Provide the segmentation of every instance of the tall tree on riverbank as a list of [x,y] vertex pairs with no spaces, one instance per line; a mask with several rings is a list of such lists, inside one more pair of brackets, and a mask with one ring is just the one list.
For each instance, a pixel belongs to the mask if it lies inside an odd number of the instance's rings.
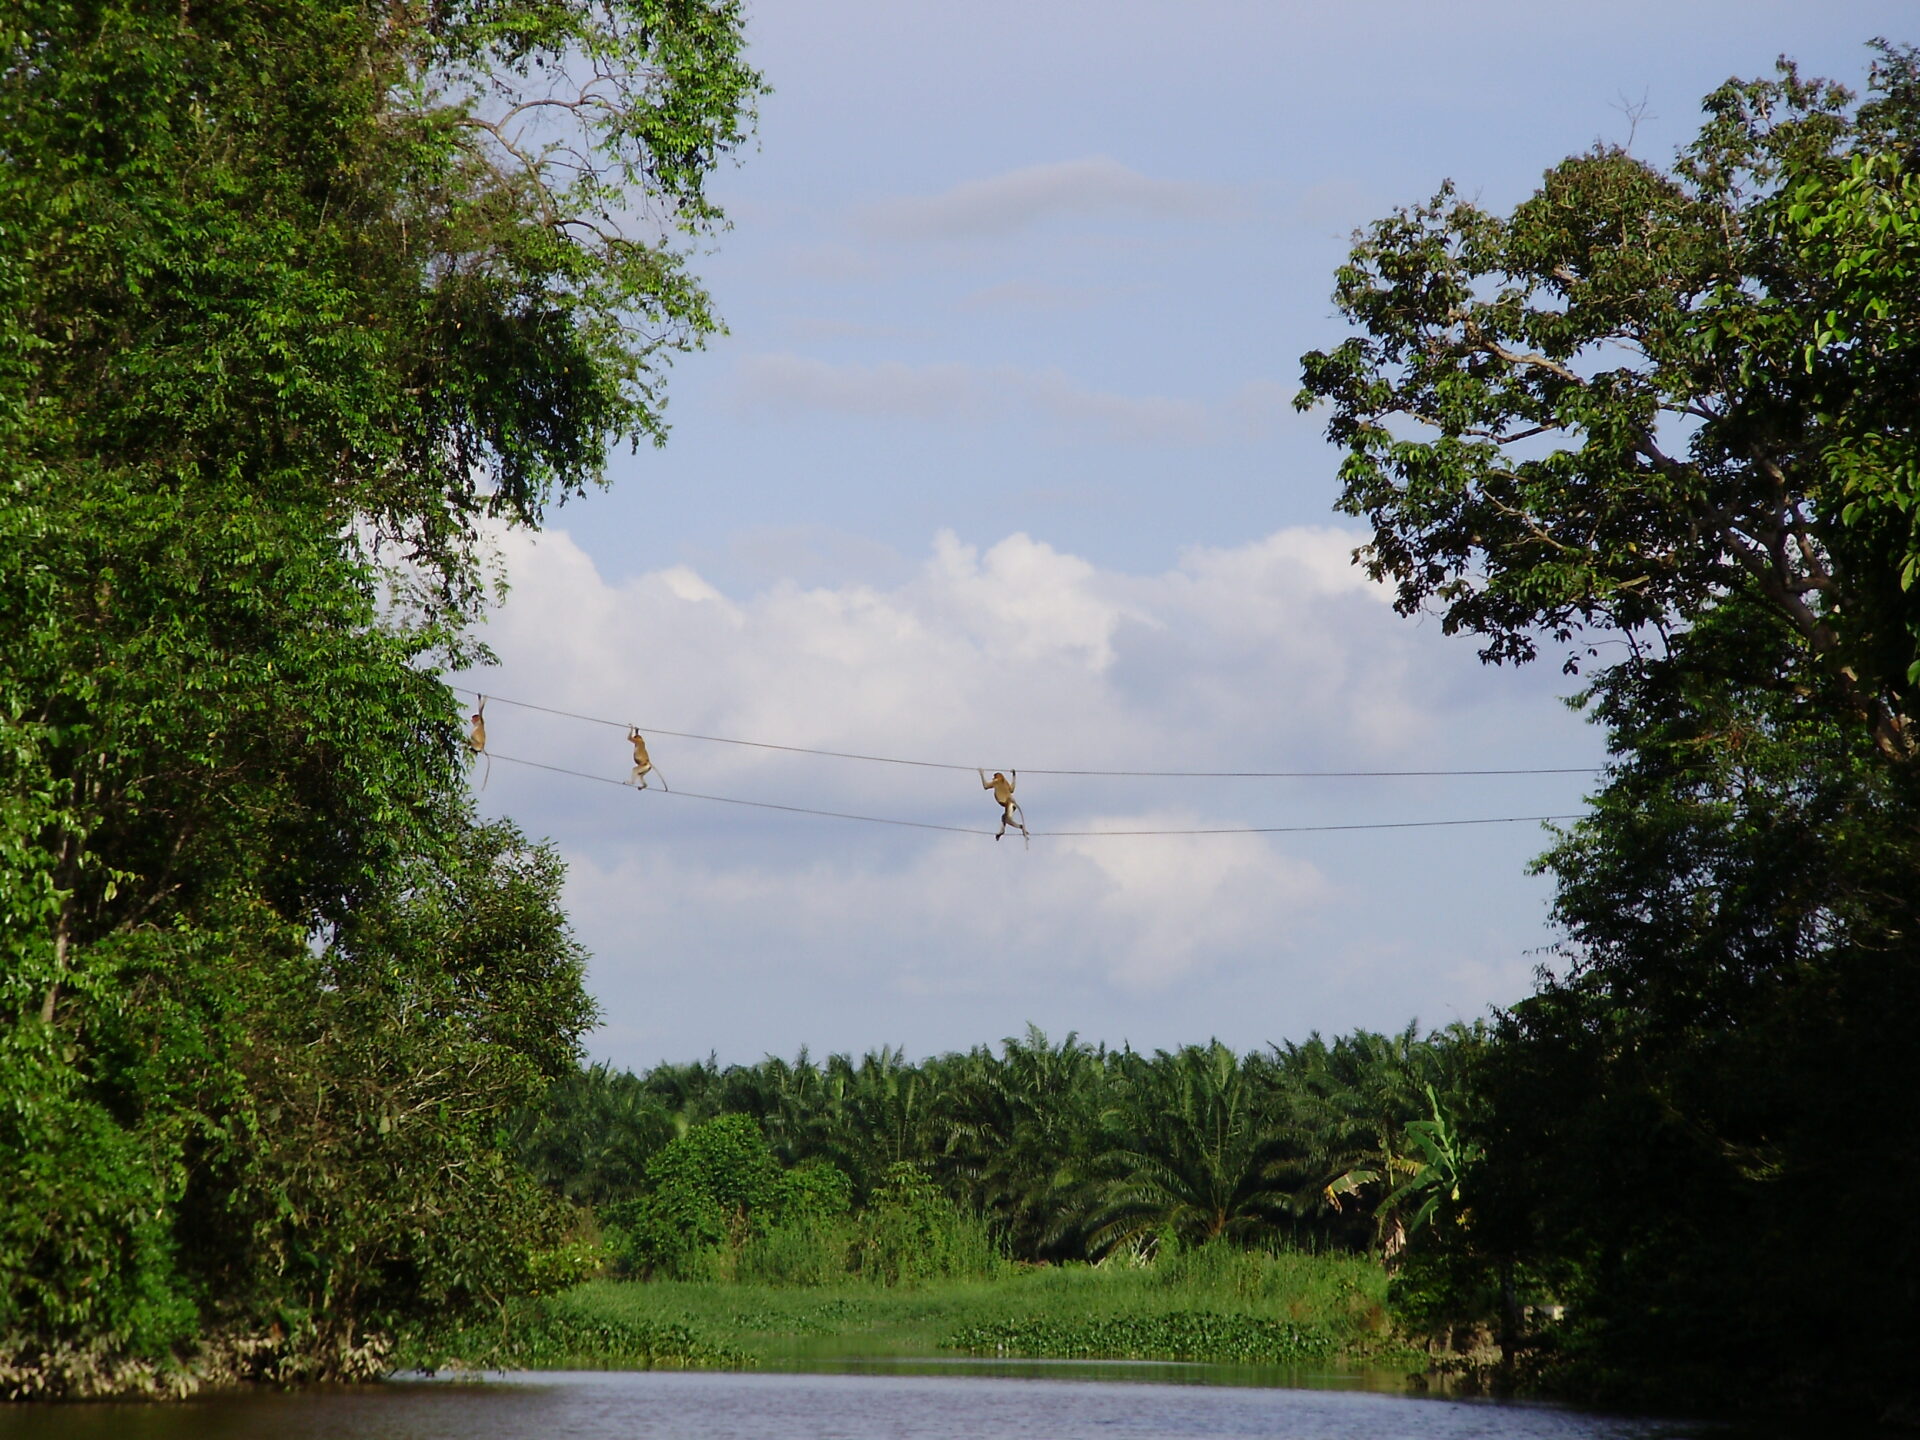
[[1506,1019],[1482,1073],[1481,1161],[1464,1179],[1449,1222],[1430,1224],[1428,1252],[1451,1275],[1528,1265],[1556,1275],[1575,1318],[1559,1360],[1561,1381],[1594,1390],[1698,1392],[1739,1384],[1874,1394],[1912,1353],[1920,1255],[1871,1217],[1915,1179],[1900,1030],[1915,1004],[1920,857],[1920,474],[1912,413],[1920,276],[1920,57],[1881,44],[1864,100],[1783,64],[1774,80],[1728,84],[1706,99],[1707,124],[1669,171],[1607,146],[1560,163],[1510,216],[1492,215],[1447,190],[1364,231],[1339,276],[1336,300],[1360,333],[1306,359],[1302,405],[1330,404],[1329,436],[1345,449],[1343,508],[1374,524],[1362,561],[1397,588],[1401,611],[1437,610],[1447,631],[1477,634],[1490,662],[1523,661],[1554,645],[1612,738],[1616,759],[1593,811],[1546,855],[1568,940],[1557,971]]
[[607,443],[660,437],[660,366],[714,327],[680,242],[718,223],[703,177],[739,140],[759,80],[740,63],[738,14],[725,0],[565,0],[420,6],[304,0],[25,0],[0,19],[0,476],[0,992],[0,1394],[186,1389],[206,1377],[355,1374],[379,1368],[386,1335],[419,1316],[539,1283],[550,1205],[502,1148],[508,1114],[568,1067],[589,1013],[550,855],[468,809],[456,714],[432,667],[477,658],[464,630],[486,597],[481,521],[539,522],[544,506],[595,482]]

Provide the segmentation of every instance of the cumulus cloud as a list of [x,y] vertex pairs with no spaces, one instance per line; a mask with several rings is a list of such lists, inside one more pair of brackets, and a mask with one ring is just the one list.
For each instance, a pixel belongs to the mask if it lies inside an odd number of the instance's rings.
[[[488,713],[496,761],[484,802],[557,839],[572,866],[569,897],[609,1019],[607,1045],[637,1062],[718,1043],[714,1032],[676,1047],[671,1037],[697,1021],[784,1051],[804,1042],[963,1044],[1061,1013],[1086,1026],[1100,1013],[1206,995],[1232,1015],[1220,987],[1261,986],[1303,996],[1348,989],[1352,1006],[1380,1003],[1379,980],[1327,955],[1385,953],[1377,885],[1284,835],[1003,839],[762,812],[693,797],[720,796],[981,830],[998,816],[971,767],[1021,769],[1020,793],[1035,831],[1168,830],[1409,818],[1463,804],[1458,794],[1071,777],[1052,770],[1379,768],[1446,763],[1449,743],[1477,761],[1559,743],[1539,724],[1552,702],[1465,704],[1448,698],[1447,673],[1471,662],[1470,646],[1442,649],[1392,615],[1386,596],[1348,563],[1354,531],[1291,526],[1248,545],[1191,549],[1160,574],[1114,572],[1023,533],[983,547],[942,532],[906,578],[724,592],[686,565],[609,580],[565,532],[499,537],[515,591],[486,634],[504,667],[472,682],[504,696],[616,722],[603,725],[499,705]],[[644,794],[513,765],[516,756],[616,781],[625,775],[624,722],[653,731],[653,755],[672,792]],[[1424,984],[1472,1013],[1494,973],[1457,954],[1442,968],[1423,953]],[[960,769],[861,763],[679,738],[666,730],[929,762]],[[1404,1023],[1408,985],[1376,1023]],[[986,1035],[940,1029],[988,1015]],[[732,997],[756,996],[751,1019],[731,1015]]]
[[1094,156],[1026,167],[989,177],[966,181],[936,195],[892,198],[866,207],[858,216],[865,228],[879,235],[910,239],[962,239],[1011,233],[1053,218],[1081,216],[1165,219],[1205,219],[1233,213],[1239,193],[1231,187],[1148,176],[1107,156]]
[[[1294,925],[1324,901],[1330,886],[1312,862],[1279,853],[1261,837],[1193,838],[1168,842],[1067,840],[1025,852],[1014,845],[984,846],[976,839],[935,837],[897,866],[835,856],[824,838],[784,862],[746,860],[727,867],[670,853],[627,853],[575,861],[575,904],[584,915],[617,915],[627,933],[678,935],[680,944],[621,959],[633,982],[685,963],[685,946],[721,950],[720,968],[746,981],[768,966],[803,956],[902,993],[986,997],[1014,995],[1037,979],[1114,989],[1130,996],[1150,996]],[[1102,817],[1115,828],[1179,826],[1193,817],[1183,812]],[[684,920],[698,914],[703,945]]]
[[975,424],[988,420],[1033,420],[1062,433],[1119,443],[1193,445],[1256,437],[1291,419],[1290,389],[1272,380],[1255,380],[1214,399],[1113,393],[1089,387],[1057,370],[1038,371],[962,364],[838,363],[786,352],[746,356],[735,373],[734,400],[744,410],[800,410]]

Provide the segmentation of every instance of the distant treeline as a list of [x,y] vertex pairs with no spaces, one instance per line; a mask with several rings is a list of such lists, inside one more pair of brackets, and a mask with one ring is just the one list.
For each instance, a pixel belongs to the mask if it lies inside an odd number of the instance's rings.
[[910,1063],[898,1050],[722,1066],[713,1061],[660,1065],[639,1074],[598,1065],[563,1079],[524,1129],[526,1162],[551,1188],[599,1213],[631,1270],[710,1275],[719,1252],[737,1252],[767,1231],[845,1212],[898,1211],[914,1192],[941,1194],[954,1214],[981,1225],[996,1252],[1016,1261],[1084,1261],[1224,1240],[1254,1247],[1297,1246],[1397,1252],[1423,1218],[1423,1201],[1455,1163],[1444,1144],[1470,1055],[1485,1043],[1482,1028],[1457,1025],[1423,1037],[1413,1025],[1396,1034],[1367,1033],[1281,1044],[1241,1056],[1219,1042],[1145,1054],[1041,1034]]

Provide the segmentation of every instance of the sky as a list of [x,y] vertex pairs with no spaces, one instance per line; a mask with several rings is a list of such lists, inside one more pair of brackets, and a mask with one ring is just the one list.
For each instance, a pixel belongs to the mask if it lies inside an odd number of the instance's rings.
[[[1171,836],[989,838],[999,813],[972,768],[1022,770],[1017,791],[1034,832],[1332,826],[1579,813],[1592,775],[1177,780],[1040,774],[1047,770],[1377,771],[1595,767],[1605,738],[1570,707],[1558,664],[1489,669],[1432,618],[1403,618],[1349,560],[1365,530],[1334,511],[1339,455],[1292,405],[1302,354],[1344,338],[1329,292],[1353,230],[1452,181],[1464,195],[1504,211],[1561,157],[1607,142],[1662,163],[1699,127],[1699,98],[1729,77],[1763,75],[1784,52],[1809,72],[1860,83],[1870,37],[1913,38],[1911,3],[1549,3],[977,1],[762,0],[749,11],[750,58],[770,82],[753,146],[713,181],[733,226],[694,259],[729,330],[674,366],[667,446],[610,458],[607,488],[552,512],[545,531],[496,536],[510,592],[482,632],[501,664],[455,680],[491,695],[481,805],[555,845],[570,867],[565,900],[603,1016],[588,1051],[619,1065],[902,1047],[912,1057],[994,1043],[1027,1027],[1147,1050],[1218,1038],[1241,1050],[1322,1033],[1468,1021],[1525,996],[1553,941],[1550,880],[1527,871],[1551,837],[1540,824]],[[623,724],[643,726],[668,795],[536,769],[508,756],[619,781],[629,768]],[[907,820],[988,835],[872,824],[697,800],[694,793]],[[661,730],[929,762],[885,765],[683,739]]]

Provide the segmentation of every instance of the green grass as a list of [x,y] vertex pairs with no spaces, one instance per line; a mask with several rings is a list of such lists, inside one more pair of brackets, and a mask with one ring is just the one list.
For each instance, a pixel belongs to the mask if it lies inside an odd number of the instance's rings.
[[1060,1358],[1196,1359],[1236,1363],[1292,1363],[1307,1359],[1387,1359],[1392,1353],[1385,1311],[1386,1278],[1376,1263],[1359,1257],[1284,1253],[1272,1256],[1208,1247],[1154,1266],[1004,1267],[994,1278],[934,1281],[891,1288],[856,1280],[826,1286],[590,1281],[547,1304],[576,1321],[688,1336],[689,1342],[765,1364],[803,1365],[811,1361],[965,1353]]

